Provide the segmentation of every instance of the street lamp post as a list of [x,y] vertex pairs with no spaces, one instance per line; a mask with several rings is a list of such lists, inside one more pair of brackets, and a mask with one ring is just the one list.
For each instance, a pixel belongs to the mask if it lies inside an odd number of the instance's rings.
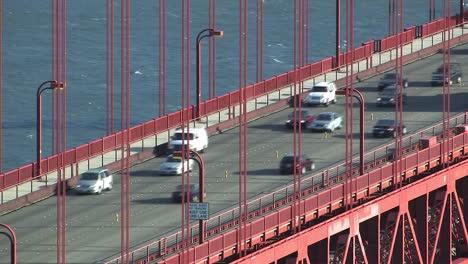
[[[361,92],[353,88],[354,94],[355,92],[354,97],[358,99],[360,104],[360,167],[359,165],[360,171],[360,175],[364,174],[364,98]],[[335,93],[338,95],[346,95],[346,91],[344,90],[339,90]]]
[[[37,100],[37,109],[36,114],[37,112],[36,129],[36,146],[37,166],[37,170],[36,176],[42,175],[41,174],[41,169],[42,135],[42,102],[41,95],[45,90],[54,89],[58,87],[59,87],[57,81],[55,80],[50,80],[44,82],[40,84],[37,90],[36,98]],[[45,85],[49,84],[49,86],[45,86]]]
[[200,118],[201,114],[200,102],[201,100],[201,40],[206,37],[222,37],[223,35],[223,31],[210,28],[200,31],[196,38],[196,86],[197,92],[196,90],[197,95],[196,102],[196,117],[197,121]]
[[[198,158],[197,159],[190,157],[189,158],[194,160],[197,162],[199,169],[199,201],[200,203],[204,203],[205,194],[204,187],[205,178],[204,175],[204,161],[202,156],[197,152],[193,150],[189,152]],[[199,244],[202,244],[204,240],[204,235],[205,231],[204,224],[204,220],[200,218],[199,223]]]

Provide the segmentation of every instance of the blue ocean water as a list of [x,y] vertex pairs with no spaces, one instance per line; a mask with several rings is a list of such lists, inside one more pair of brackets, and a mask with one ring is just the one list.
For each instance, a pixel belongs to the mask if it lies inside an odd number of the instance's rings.
[[[3,0],[2,13],[3,84],[2,101],[3,132],[2,145],[2,170],[6,171],[36,161],[36,91],[39,84],[52,78],[51,0]],[[106,0],[67,0],[67,100],[67,150],[105,136],[106,130]],[[158,1],[150,0],[131,1],[130,58],[131,80],[131,124],[135,125],[158,117]],[[293,65],[293,0],[264,0],[264,79],[292,70]],[[217,11],[216,26],[224,31],[223,38],[216,39],[217,54],[216,63],[216,94],[221,95],[239,88],[238,43],[239,1],[231,0],[216,1]],[[181,104],[181,0],[167,0],[167,104],[166,108],[168,112],[177,110]],[[335,1],[310,1],[309,63],[334,55],[335,50]],[[356,46],[370,39],[379,39],[387,36],[388,0],[355,0],[354,41]],[[115,1],[115,118],[116,130],[120,130],[120,29],[120,1]],[[248,4],[248,83],[254,83],[256,76],[255,31],[256,1],[250,0]],[[428,0],[405,1],[403,18],[405,27],[425,23],[429,20]],[[191,0],[191,43],[195,44],[195,38],[199,31],[208,27],[208,0]],[[51,117],[51,98],[45,92],[43,96],[43,157],[51,155]],[[191,88],[195,90],[195,45],[191,46]],[[345,1],[342,0],[342,39],[345,40]],[[458,1],[451,1],[451,14],[458,12]],[[436,17],[442,17],[442,3],[436,3]],[[202,82],[202,97],[206,100],[208,92],[206,82]]]

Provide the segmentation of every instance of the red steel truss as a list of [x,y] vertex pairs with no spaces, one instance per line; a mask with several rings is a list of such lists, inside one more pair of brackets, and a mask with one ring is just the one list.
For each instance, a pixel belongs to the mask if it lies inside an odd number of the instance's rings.
[[382,196],[376,199],[307,229],[297,234],[270,245],[266,247],[232,263],[383,263],[463,263],[463,258],[468,256],[467,240],[468,236],[466,223],[468,215],[467,201],[468,197],[468,161],[464,161],[448,168],[432,174],[416,182]]

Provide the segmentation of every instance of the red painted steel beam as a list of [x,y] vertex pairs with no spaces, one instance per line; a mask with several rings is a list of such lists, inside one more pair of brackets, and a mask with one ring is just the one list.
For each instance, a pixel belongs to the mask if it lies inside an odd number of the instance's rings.
[[427,195],[431,192],[443,187],[447,188],[447,192],[454,192],[455,181],[468,176],[468,160],[463,162],[433,174],[422,180],[406,186],[399,190],[394,191],[366,204],[362,205],[324,222],[264,248],[245,257],[230,263],[241,263],[245,264],[268,263],[274,262],[308,246],[324,239],[328,239],[332,236],[348,229],[359,230],[359,224],[369,219],[377,216],[389,211],[397,206],[403,207],[407,206],[408,202],[417,198]]

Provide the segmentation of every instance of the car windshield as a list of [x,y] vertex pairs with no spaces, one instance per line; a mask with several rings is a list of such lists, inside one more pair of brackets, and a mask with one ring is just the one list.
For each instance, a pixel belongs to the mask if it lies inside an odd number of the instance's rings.
[[84,180],[97,180],[99,177],[97,173],[84,173],[83,175],[82,173],[81,179]]
[[382,120],[378,120],[376,125],[379,126],[393,126],[394,124],[394,120],[386,119],[380,119]]
[[168,156],[166,160],[166,162],[173,163],[179,163],[183,160],[182,159],[181,157],[175,157],[171,155],[172,156]]
[[328,114],[320,114],[317,116],[317,120],[322,121],[328,121],[332,120],[332,116]]
[[186,133],[178,132],[174,134],[173,137],[174,140],[182,140],[183,138],[183,134],[185,134],[184,139],[186,140],[188,139],[193,140],[194,136],[194,134],[192,133]]
[[315,86],[312,88],[312,92],[327,92],[327,87],[325,86]]
[[294,156],[285,156],[284,158],[283,156],[282,162],[285,163],[293,163],[294,161]]
[[[453,72],[458,70],[459,69],[459,65],[457,64],[450,64],[450,71]],[[442,66],[438,66],[440,67],[436,69],[435,73],[440,74],[442,74],[443,73],[444,65],[440,65]],[[449,70],[449,65],[445,65],[446,69],[447,74]]]
[[381,95],[386,96],[388,96],[395,95],[396,89],[392,88],[387,88],[383,90],[381,94]]
[[[190,189],[191,193],[193,191],[196,191],[197,187],[197,184],[186,184],[184,190],[187,191]],[[177,191],[182,191],[184,185],[178,185],[176,188]]]
[[396,74],[394,73],[388,73],[384,75],[382,79],[387,79],[385,80],[392,79],[396,79]]

